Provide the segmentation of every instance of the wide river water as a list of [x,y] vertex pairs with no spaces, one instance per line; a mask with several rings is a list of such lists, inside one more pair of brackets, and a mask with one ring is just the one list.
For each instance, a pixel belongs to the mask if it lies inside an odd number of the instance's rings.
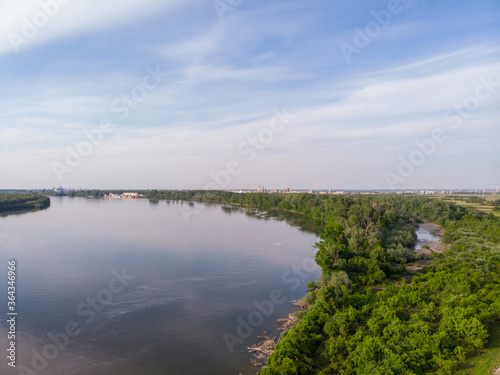
[[[139,200],[114,200],[52,197],[50,208],[43,211],[0,217],[0,313],[3,317],[0,326],[1,374],[94,375],[230,375],[255,373],[245,349],[255,343],[259,334],[276,332],[276,320],[294,311],[290,301],[305,296],[307,282],[317,279],[320,271],[312,261],[320,228],[295,216],[284,219],[216,205],[196,205],[195,212],[189,203]],[[6,354],[9,347],[7,315],[7,261],[16,260],[16,369],[9,367]],[[188,222],[183,217],[192,213]]]

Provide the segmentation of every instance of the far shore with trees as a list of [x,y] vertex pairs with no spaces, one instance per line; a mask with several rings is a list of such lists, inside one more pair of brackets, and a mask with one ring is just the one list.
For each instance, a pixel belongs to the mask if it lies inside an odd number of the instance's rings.
[[45,209],[50,207],[50,198],[45,195],[41,194],[23,193],[2,193],[0,196],[0,213],[6,212],[23,211],[29,211]]

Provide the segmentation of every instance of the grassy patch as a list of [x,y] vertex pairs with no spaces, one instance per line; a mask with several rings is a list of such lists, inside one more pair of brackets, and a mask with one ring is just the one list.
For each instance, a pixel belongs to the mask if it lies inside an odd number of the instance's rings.
[[487,347],[478,355],[470,358],[456,374],[459,375],[492,375],[496,369],[500,367],[500,322],[497,322],[496,326],[492,328],[492,329]]
[[[473,207],[483,212],[488,213],[492,213],[496,216],[500,216],[500,212],[491,210],[494,208],[491,206],[485,206],[481,204],[475,203],[468,203],[464,201],[456,200],[450,200],[450,202],[463,206]],[[497,199],[496,198],[496,197],[493,197],[495,198],[489,200]]]

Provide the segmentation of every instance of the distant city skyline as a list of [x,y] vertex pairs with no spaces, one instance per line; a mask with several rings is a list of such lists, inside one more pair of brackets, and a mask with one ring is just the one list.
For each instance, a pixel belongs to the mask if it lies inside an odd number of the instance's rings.
[[[348,194],[354,192],[361,192],[414,193],[437,194],[443,193],[450,194],[493,194],[495,195],[500,194],[500,190],[498,187],[494,188],[443,189],[436,187],[435,189],[429,188],[387,189],[333,189],[329,188],[323,189],[295,188],[287,187],[283,188],[260,186],[256,188],[252,187],[245,188],[219,189],[219,191],[228,191],[242,193],[253,193],[257,192],[274,193],[302,193],[306,192],[313,193],[342,194]],[[37,192],[50,191],[66,194],[70,192],[87,191],[97,190],[102,191],[110,191],[133,192],[157,190],[160,191],[195,191],[199,190],[186,188],[180,189],[136,189],[130,188],[126,189],[120,188],[110,189],[88,188],[73,188],[58,186],[60,187],[45,188],[11,189],[15,191],[33,191]],[[9,189],[0,189],[4,191],[9,191]],[[208,191],[202,189],[199,191]]]
[[353,1],[345,2],[291,0],[253,1],[139,0],[30,1],[5,1],[0,4],[0,189],[18,189],[59,187],[94,189],[243,189],[263,187],[324,190],[495,189],[500,182],[500,19],[500,3],[495,0],[432,2],[428,0]]

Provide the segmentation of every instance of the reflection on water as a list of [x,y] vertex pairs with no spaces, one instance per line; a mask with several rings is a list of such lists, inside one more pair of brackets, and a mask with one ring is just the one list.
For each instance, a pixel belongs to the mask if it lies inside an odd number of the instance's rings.
[[[287,302],[274,306],[274,313],[252,329],[251,335],[234,346],[234,353],[230,352],[222,336],[226,333],[236,335],[240,318],[244,320],[257,308],[254,303],[269,299],[273,290],[280,289],[288,301],[304,296],[308,282],[317,278],[320,269],[310,267],[306,260],[314,256],[314,244],[318,239],[313,222],[297,215],[287,214],[270,217],[254,211],[213,205],[197,205],[197,214],[192,216],[189,225],[183,218],[182,209],[193,208],[193,203],[138,200],[111,200],[55,197],[48,210],[17,216],[0,217],[0,232],[7,235],[0,244],[0,262],[5,265],[8,259],[15,258],[18,263],[18,279],[17,290],[19,321],[17,342],[18,364],[32,369],[37,365],[35,353],[42,353],[53,337],[60,337],[68,323],[75,322],[79,333],[52,359],[48,360],[40,374],[54,375],[149,374],[175,375],[252,373],[248,355],[238,353],[254,343],[258,335],[276,329],[276,319],[287,315],[294,308]],[[0,347],[7,347],[7,326],[5,321],[0,327]],[[0,361],[0,374],[9,372],[5,361]],[[0,296],[0,305],[6,306],[6,295],[4,290]],[[308,277],[299,279],[294,273],[298,269]]]
[[0,212],[0,218],[2,217],[13,216],[17,216],[27,214],[34,213],[45,210],[50,209],[48,208],[43,208],[39,210],[12,210]]
[[269,216],[282,219],[288,224],[299,229],[301,231],[308,233],[312,233],[318,236],[323,233],[324,229],[326,223],[320,220],[315,219],[302,216],[297,214],[284,211],[269,211]]
[[268,210],[270,211],[260,211],[255,208],[250,208],[225,205],[221,207],[224,213],[231,215],[232,213],[243,212],[248,216],[260,220],[264,220],[283,221],[289,225],[307,233],[312,233],[318,236],[324,231],[325,224],[323,221],[308,217],[299,214],[286,211]]

